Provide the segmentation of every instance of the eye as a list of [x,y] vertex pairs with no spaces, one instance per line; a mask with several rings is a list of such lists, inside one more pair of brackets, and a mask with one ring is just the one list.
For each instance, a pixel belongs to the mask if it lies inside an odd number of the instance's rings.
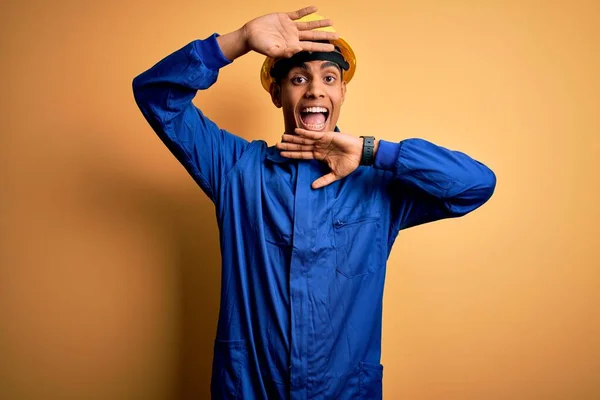
[[292,83],[298,85],[303,83],[306,82],[306,78],[303,76],[296,76],[291,79],[291,81]]
[[324,78],[325,82],[330,84],[334,82],[335,82],[336,78],[336,77],[332,75],[329,75]]

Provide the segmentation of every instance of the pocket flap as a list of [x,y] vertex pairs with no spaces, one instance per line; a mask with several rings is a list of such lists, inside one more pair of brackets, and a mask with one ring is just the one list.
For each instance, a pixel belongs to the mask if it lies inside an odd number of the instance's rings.
[[341,207],[333,211],[333,218],[334,226],[339,227],[346,225],[351,224],[370,221],[377,221],[380,217],[380,213],[372,210],[368,207],[363,207],[358,208],[354,207]]

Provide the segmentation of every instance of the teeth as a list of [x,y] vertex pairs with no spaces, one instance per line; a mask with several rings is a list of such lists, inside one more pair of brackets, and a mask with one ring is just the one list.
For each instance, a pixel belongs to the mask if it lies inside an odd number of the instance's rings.
[[318,131],[322,130],[325,126],[325,123],[321,123],[323,124],[304,124],[307,129],[309,130]]
[[302,112],[307,113],[317,113],[321,112],[323,113],[328,112],[326,108],[322,107],[310,107],[303,109]]

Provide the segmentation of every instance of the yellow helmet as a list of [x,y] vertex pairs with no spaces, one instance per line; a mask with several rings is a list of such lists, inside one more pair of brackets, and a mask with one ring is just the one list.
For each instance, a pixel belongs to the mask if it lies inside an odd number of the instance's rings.
[[[329,41],[339,49],[344,59],[348,62],[349,66],[348,70],[343,72],[343,79],[347,84],[352,79],[356,69],[356,57],[351,47],[343,38],[340,37],[336,40]],[[267,91],[270,91],[270,86],[273,81],[273,77],[270,75],[271,69],[275,63],[278,60],[267,56],[261,68],[260,77],[263,88]],[[325,19],[321,16],[316,14],[312,14],[305,16],[295,22],[308,22]],[[321,27],[314,30],[330,32],[336,32],[333,27]]]

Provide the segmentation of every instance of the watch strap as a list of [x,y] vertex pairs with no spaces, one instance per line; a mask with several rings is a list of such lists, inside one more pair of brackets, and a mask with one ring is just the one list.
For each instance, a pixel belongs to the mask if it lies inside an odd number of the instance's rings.
[[373,165],[374,161],[374,155],[375,137],[371,136],[360,136],[363,140],[363,149],[360,164],[364,166],[369,166]]

